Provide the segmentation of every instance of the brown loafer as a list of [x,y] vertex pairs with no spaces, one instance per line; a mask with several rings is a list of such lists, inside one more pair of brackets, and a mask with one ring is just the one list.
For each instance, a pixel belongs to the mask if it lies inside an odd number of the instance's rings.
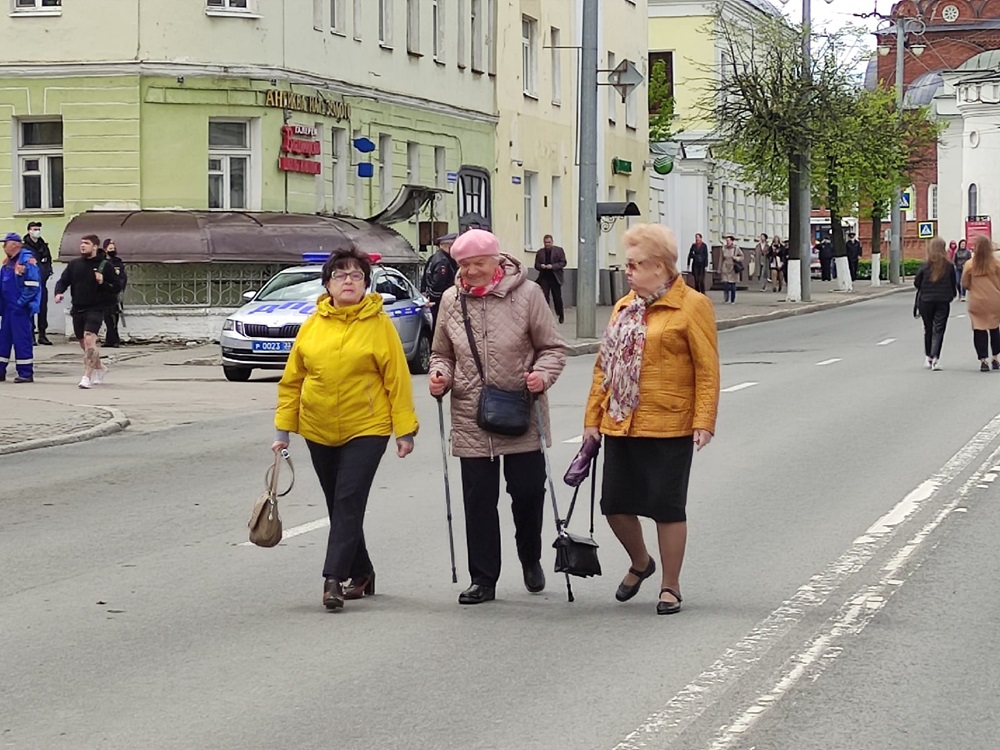
[[323,604],[326,608],[331,610],[343,607],[345,598],[341,582],[332,578],[327,578],[325,581],[323,595]]
[[356,579],[352,578],[349,582],[343,589],[343,593],[344,599],[351,600],[361,599],[365,596],[371,596],[375,594],[375,572],[371,571],[366,577]]

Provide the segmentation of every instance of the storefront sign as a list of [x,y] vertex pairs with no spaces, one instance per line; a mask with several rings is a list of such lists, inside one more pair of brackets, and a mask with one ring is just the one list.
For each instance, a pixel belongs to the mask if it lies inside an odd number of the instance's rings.
[[320,96],[308,96],[292,92],[269,89],[266,93],[265,106],[301,112],[329,117],[338,120],[350,120],[350,105],[342,101],[332,101]]
[[977,216],[966,219],[965,226],[965,238],[968,246],[972,246],[974,238],[978,235],[984,235],[992,239],[991,217],[987,216]]
[[281,130],[282,136],[281,151],[284,155],[279,158],[279,170],[316,175],[321,174],[321,162],[302,157],[319,156],[321,152],[321,145],[318,140],[314,140],[318,135],[317,130],[311,127],[299,125],[284,125]]

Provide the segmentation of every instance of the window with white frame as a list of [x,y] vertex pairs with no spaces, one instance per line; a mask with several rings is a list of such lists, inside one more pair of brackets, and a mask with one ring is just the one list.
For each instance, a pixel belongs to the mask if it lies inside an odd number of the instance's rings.
[[332,161],[332,187],[334,211],[338,213],[345,212],[347,205],[347,175],[349,163],[349,153],[348,134],[346,129],[333,127],[332,132],[331,147]]
[[[626,190],[625,198],[626,202],[630,203],[634,203],[636,201],[637,195],[636,191],[630,190]],[[630,228],[637,221],[636,217],[631,217],[626,217],[626,228]]]
[[457,66],[461,69],[465,69],[467,65],[467,53],[468,47],[467,30],[468,26],[467,15],[467,6],[468,0],[457,0],[457,7],[458,11],[457,16]]
[[496,0],[485,0],[485,8],[484,12],[485,16],[485,40],[484,40],[487,70],[488,74],[495,75],[497,71],[496,66]]
[[483,24],[484,19],[483,8],[483,0],[471,0],[471,35],[472,39],[471,54],[471,66],[473,71],[481,73],[484,72],[483,59]]
[[382,203],[381,207],[385,207],[393,199],[393,175],[392,152],[393,148],[391,135],[383,134],[379,138],[378,152],[379,154],[379,179]]
[[528,16],[522,16],[522,77],[523,93],[527,96],[535,97],[537,93],[537,21]]
[[625,123],[627,128],[633,130],[637,129],[638,109],[637,105],[639,88],[638,87],[629,92],[625,99]]
[[936,184],[928,185],[927,202],[927,220],[938,220],[938,187]]
[[560,29],[551,26],[550,33],[551,73],[552,81],[552,104],[557,105],[561,105],[561,85],[562,81],[561,64],[561,34]]
[[447,156],[445,147],[434,147],[434,153],[435,175],[435,186],[443,189],[447,187],[447,164],[446,166]]
[[431,10],[432,14],[432,52],[434,60],[438,62],[444,62],[445,17],[445,0],[432,0]]
[[313,0],[313,26],[314,30],[320,31],[324,30],[324,12],[325,0]]
[[385,47],[391,47],[393,42],[393,0],[378,0],[378,10],[379,14],[378,23],[380,44]]
[[418,143],[414,142],[407,142],[407,184],[416,185],[420,185],[420,147]]
[[560,242],[562,234],[561,230],[563,217],[562,212],[562,189],[561,176],[555,175],[551,178],[550,201],[551,216],[548,230],[553,236],[555,243]]
[[420,46],[420,6],[421,0],[406,0],[407,4],[407,50],[410,54],[421,55]]
[[[614,87],[608,86],[608,98],[607,102],[608,112],[608,121],[613,124],[616,123],[617,113],[617,100],[619,95]],[[612,71],[616,66],[616,55],[610,51],[607,54],[607,69]]]
[[250,164],[251,160],[250,125],[249,121],[235,121],[213,120],[209,122],[208,165],[208,209],[233,210],[250,208]]
[[33,13],[58,15],[61,11],[61,6],[62,0],[15,0],[13,9],[14,13],[35,14]]
[[18,162],[20,173],[20,208],[25,211],[41,211],[62,209],[64,204],[63,151],[63,128],[61,119],[41,121],[19,121],[18,126]]
[[362,4],[363,0],[354,0],[353,5],[353,38],[356,40],[362,40],[363,19],[362,12]]
[[330,28],[332,32],[340,34],[346,33],[346,0],[330,0]]
[[250,0],[206,0],[206,9],[209,11],[225,11],[239,13],[246,13],[250,11]]
[[539,177],[537,172],[525,171],[523,178],[524,216],[524,249],[529,250],[535,249],[536,235],[538,228]]

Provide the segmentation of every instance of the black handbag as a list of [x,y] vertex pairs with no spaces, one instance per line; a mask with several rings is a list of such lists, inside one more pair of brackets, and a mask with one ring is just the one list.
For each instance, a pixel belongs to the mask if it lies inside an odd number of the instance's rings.
[[597,552],[599,546],[593,538],[594,526],[594,515],[596,492],[597,453],[592,458],[590,477],[591,483],[590,527],[589,536],[574,534],[566,530],[572,516],[581,484],[576,486],[569,510],[564,520],[557,519],[558,534],[553,546],[556,551],[555,572],[586,578],[602,574]]
[[516,391],[503,390],[487,383],[468,313],[466,295],[460,295],[463,319],[473,358],[483,384],[478,404],[476,422],[481,429],[503,436],[518,437],[527,433],[531,422],[531,408],[533,400],[527,388]]

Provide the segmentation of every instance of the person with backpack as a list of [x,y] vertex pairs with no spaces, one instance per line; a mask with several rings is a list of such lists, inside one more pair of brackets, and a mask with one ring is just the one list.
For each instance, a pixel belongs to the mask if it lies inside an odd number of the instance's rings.
[[101,361],[98,335],[109,307],[114,303],[117,291],[116,273],[100,247],[100,239],[95,235],[87,235],[81,238],[80,256],[68,263],[55,287],[55,302],[60,305],[67,291],[71,292],[72,302],[71,315],[75,337],[84,353],[83,362],[84,373],[78,385],[83,390],[104,382],[108,369]]
[[944,240],[936,236],[928,243],[926,260],[914,277],[914,285],[917,290],[917,311],[923,322],[924,334],[925,366],[934,371],[940,370],[939,359],[950,310],[950,304],[958,292],[954,267],[947,257]]
[[966,239],[961,239],[958,243],[952,258],[952,261],[956,270],[956,274],[959,284],[959,295],[960,301],[965,302],[968,289],[961,284],[962,275],[965,265],[972,257],[972,252],[967,248]]

